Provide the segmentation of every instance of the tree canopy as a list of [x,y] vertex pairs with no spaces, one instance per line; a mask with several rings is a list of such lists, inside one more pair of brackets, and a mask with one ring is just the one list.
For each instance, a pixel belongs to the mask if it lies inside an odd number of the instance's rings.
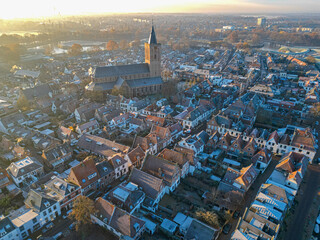
[[0,55],[4,60],[11,61],[19,61],[20,59],[21,54],[23,54],[24,50],[24,49],[21,45],[16,43],[11,43],[13,44],[10,44],[3,46],[0,47]]
[[27,110],[31,107],[30,106],[29,102],[25,96],[25,95],[22,94],[17,101],[16,105],[18,109],[19,109],[23,111]]
[[129,46],[127,41],[125,40],[121,40],[119,44],[119,48],[123,50],[128,48]]
[[70,218],[74,219],[76,222],[76,229],[77,231],[81,230],[84,233],[87,229],[86,227],[91,224],[91,214],[95,213],[94,203],[92,200],[85,196],[78,196],[74,202],[73,210],[70,214]]
[[72,56],[76,56],[81,54],[83,49],[81,45],[76,43],[74,44],[73,44],[69,50],[69,54]]
[[227,36],[229,37],[227,37],[230,42],[235,43],[239,41],[239,36],[237,31],[233,31]]
[[195,214],[196,218],[197,218],[201,221],[203,221],[209,225],[215,228],[219,229],[220,227],[219,217],[215,212],[211,211],[207,211],[203,209],[198,209]]
[[315,58],[312,56],[308,56],[308,58],[307,56],[305,60],[310,64],[315,64],[317,62]]
[[106,48],[108,51],[116,50],[120,47],[119,46],[115,41],[111,40],[107,43]]

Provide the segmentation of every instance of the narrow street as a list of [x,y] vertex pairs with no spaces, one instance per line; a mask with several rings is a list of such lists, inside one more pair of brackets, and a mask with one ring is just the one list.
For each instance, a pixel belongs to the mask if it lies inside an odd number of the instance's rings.
[[301,240],[304,232],[304,227],[307,220],[307,217],[314,198],[317,192],[320,185],[320,165],[309,165],[308,170],[309,172],[305,179],[306,183],[298,192],[299,196],[295,197],[298,201],[297,207],[294,214],[292,222],[289,226],[284,239],[287,240]]
[[[269,177],[273,171],[278,162],[278,158],[274,157],[272,161],[270,163],[268,167],[263,174],[259,175],[258,177],[246,194],[244,202],[241,207],[240,216],[242,216],[246,208],[250,206],[256,195],[261,185],[266,182]],[[228,240],[230,239],[232,234],[235,230],[237,224],[239,220],[239,218],[236,219],[232,218],[230,222],[232,226],[231,230],[230,231],[227,235],[223,233],[221,233],[218,239],[219,240]]]

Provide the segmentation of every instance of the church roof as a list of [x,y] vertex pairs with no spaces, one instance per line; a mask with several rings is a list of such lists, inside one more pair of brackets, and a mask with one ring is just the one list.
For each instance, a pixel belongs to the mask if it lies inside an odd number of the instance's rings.
[[157,44],[156,35],[154,30],[154,26],[152,26],[152,29],[150,34],[148,43],[151,44]]
[[143,63],[139,64],[121,65],[116,66],[112,66],[96,67],[94,71],[93,76],[95,78],[102,78],[115,76],[119,76],[137,74],[142,74],[149,73],[149,67],[147,63]]
[[142,78],[138,79],[124,80],[123,79],[119,77],[117,81],[111,82],[100,82],[102,83],[91,82],[86,88],[87,90],[94,91],[106,91],[111,90],[115,87],[120,88],[124,82],[126,82],[130,88],[144,87],[162,84],[163,82],[162,78],[160,77]]
[[144,78],[138,79],[126,80],[126,81],[130,88],[141,87],[154,85],[158,85],[163,83],[163,81],[161,77],[153,77],[149,78]]
[[117,82],[100,82],[102,83],[91,82],[86,88],[87,90],[92,91],[103,91],[112,90],[113,88],[116,83]]

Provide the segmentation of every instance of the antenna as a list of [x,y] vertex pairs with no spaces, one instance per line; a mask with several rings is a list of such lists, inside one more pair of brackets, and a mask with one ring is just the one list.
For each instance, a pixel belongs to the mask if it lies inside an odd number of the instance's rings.
[[154,13],[152,13],[152,28],[154,24],[153,25],[154,21],[154,17],[153,19],[154,16]]

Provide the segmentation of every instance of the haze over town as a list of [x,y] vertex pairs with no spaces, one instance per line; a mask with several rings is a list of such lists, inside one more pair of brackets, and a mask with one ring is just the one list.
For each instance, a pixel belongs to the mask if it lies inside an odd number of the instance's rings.
[[90,1],[89,5],[87,1],[81,0],[70,0],[66,1],[60,0],[53,1],[31,0],[26,1],[21,0],[6,1],[5,6],[0,9],[0,19],[31,18],[86,14],[89,15],[95,14],[116,13],[207,13],[224,14],[228,13],[255,14],[267,14],[304,13],[320,13],[320,2],[316,0],[307,0],[303,1],[295,0],[211,0],[201,0],[197,1],[191,0],[164,0],[160,1],[138,0],[134,1],[124,0],[120,0],[115,2],[94,0]]

